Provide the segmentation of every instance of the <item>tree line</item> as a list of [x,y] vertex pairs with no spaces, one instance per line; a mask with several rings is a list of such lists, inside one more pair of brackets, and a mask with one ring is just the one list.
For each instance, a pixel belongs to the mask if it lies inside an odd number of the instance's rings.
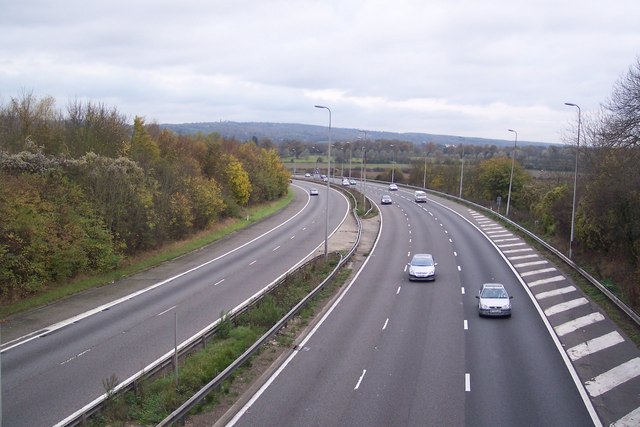
[[240,141],[215,134],[179,135],[136,117],[132,127],[116,109],[88,102],[72,101],[63,112],[51,97],[38,98],[31,93],[25,93],[0,106],[0,216],[4,219],[0,224],[0,300],[5,303],[23,298],[80,275],[112,270],[129,257],[208,228],[225,218],[239,216],[244,207],[280,198],[288,192],[289,174],[269,142]]

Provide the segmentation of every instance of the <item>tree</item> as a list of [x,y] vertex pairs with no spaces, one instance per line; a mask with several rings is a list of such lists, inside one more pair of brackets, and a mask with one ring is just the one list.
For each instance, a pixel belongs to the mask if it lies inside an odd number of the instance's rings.
[[148,169],[154,161],[158,159],[160,155],[160,150],[157,144],[146,131],[143,119],[136,116],[134,120],[134,127],[131,139],[131,158],[140,164],[143,168]]
[[55,99],[49,96],[39,99],[32,92],[24,92],[21,97],[12,97],[8,106],[0,110],[0,147],[7,152],[16,153],[26,149],[28,145],[34,145],[40,147],[46,153],[50,154],[60,152],[63,147],[64,138],[61,133],[61,126],[62,118],[60,114],[55,108]]
[[224,156],[226,183],[230,191],[234,198],[235,202],[244,207],[248,202],[252,191],[252,186],[249,177],[242,164],[235,156],[229,154]]
[[640,56],[626,75],[619,80],[614,86],[613,93],[611,97],[605,106],[607,113],[604,119],[603,129],[604,129],[602,142],[607,145],[612,147],[627,148],[632,148],[640,146]]
[[72,157],[79,157],[89,152],[93,152],[100,155],[115,157],[119,155],[124,141],[129,138],[129,132],[126,117],[120,114],[115,108],[109,109],[103,104],[85,103],[77,100],[69,103],[67,107],[67,116],[64,121],[65,135],[65,146]]
[[[506,204],[508,194],[511,172],[512,160],[506,157],[499,157],[483,161],[479,166],[479,178],[481,185],[482,197],[487,200],[494,201],[499,195]],[[526,176],[520,164],[516,161],[513,174],[513,178],[511,194],[511,203],[515,204],[519,197],[520,192],[526,180]]]

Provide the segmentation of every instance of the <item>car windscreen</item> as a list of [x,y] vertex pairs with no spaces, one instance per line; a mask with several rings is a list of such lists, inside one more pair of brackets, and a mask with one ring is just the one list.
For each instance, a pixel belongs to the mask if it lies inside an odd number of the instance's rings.
[[482,299],[483,298],[508,298],[508,296],[505,290],[500,288],[484,288],[481,294]]

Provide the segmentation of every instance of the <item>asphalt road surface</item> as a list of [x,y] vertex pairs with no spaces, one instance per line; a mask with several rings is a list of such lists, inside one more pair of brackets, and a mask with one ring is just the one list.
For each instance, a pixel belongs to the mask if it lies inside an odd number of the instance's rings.
[[[381,233],[363,268],[328,312],[298,348],[237,414],[229,424],[239,426],[436,426],[510,426],[529,425],[552,426],[593,426],[593,420],[555,344],[526,292],[495,248],[477,229],[457,215],[435,203],[417,204],[397,192],[390,192],[395,204],[380,206],[382,221]],[[483,282],[502,282],[513,297],[513,316],[508,319],[485,319],[478,316],[475,295]],[[438,263],[436,282],[409,282],[405,268],[412,254],[430,252]],[[388,191],[378,186],[374,192],[377,196]]]

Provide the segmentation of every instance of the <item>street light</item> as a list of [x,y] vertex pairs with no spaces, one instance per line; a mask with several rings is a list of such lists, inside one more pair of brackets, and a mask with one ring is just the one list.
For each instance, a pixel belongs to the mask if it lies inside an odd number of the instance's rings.
[[507,203],[505,216],[509,217],[509,211],[511,194],[513,177],[515,160],[516,153],[517,147],[517,131],[516,131],[512,129],[508,129],[509,132],[511,132],[515,133],[514,152],[513,150],[512,158],[512,162],[509,187]]
[[352,146],[351,142],[347,141],[346,144],[348,144],[350,149],[349,166],[349,179],[351,182],[352,174]]
[[361,177],[362,183],[363,205],[362,209],[364,213],[366,209],[366,150],[367,132],[363,130],[359,131],[364,133],[364,137],[362,149],[362,170]]
[[574,183],[573,196],[572,210],[571,225],[571,230],[569,246],[569,259],[573,258],[572,257],[572,246],[574,238],[575,209],[576,205],[576,197],[577,181],[578,165],[579,143],[580,139],[581,117],[581,109],[577,104],[565,102],[565,105],[575,107],[578,109],[578,124],[577,141],[575,159]]
[[[394,183],[395,167],[395,150],[393,150],[393,159],[392,174],[392,178],[391,182]],[[392,144],[389,146],[392,148],[395,146]]]
[[462,145],[462,149],[461,166],[460,183],[459,194],[459,198],[462,198],[463,181],[464,171],[464,145]]
[[326,109],[329,113],[329,135],[328,158],[328,176],[327,181],[326,204],[325,232],[324,247],[324,251],[325,261],[328,257],[328,233],[329,211],[329,203],[330,181],[330,175],[331,153],[331,111],[329,107],[319,105],[315,105],[315,108]]
[[427,141],[424,141],[425,145],[424,162],[423,181],[423,187],[426,191],[426,179],[427,161]]

